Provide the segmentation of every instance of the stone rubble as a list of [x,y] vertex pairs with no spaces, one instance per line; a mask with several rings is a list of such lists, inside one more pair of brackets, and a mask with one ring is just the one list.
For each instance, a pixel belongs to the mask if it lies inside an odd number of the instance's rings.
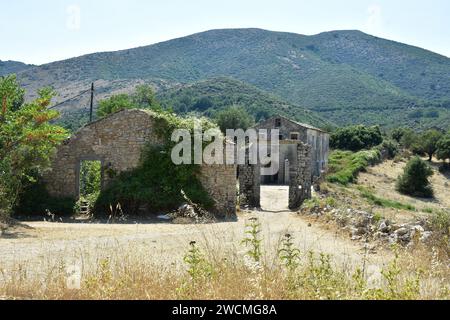
[[412,223],[402,224],[397,224],[386,219],[379,220],[371,213],[363,210],[348,208],[349,209],[334,208],[328,205],[322,207],[318,205],[311,208],[302,208],[299,212],[299,214],[307,215],[317,217],[325,217],[334,221],[344,230],[349,232],[350,236],[353,241],[360,241],[370,239],[380,240],[390,244],[399,244],[407,246],[415,239],[425,242],[432,236],[432,231],[426,230],[427,226],[426,221],[417,221]]

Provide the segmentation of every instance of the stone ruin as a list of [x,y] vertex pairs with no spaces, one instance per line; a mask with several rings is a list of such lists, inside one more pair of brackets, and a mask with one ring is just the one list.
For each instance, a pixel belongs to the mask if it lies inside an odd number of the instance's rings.
[[[52,161],[51,171],[44,177],[50,196],[78,199],[80,195],[80,169],[82,161],[101,161],[101,183],[102,189],[106,188],[118,173],[130,170],[138,166],[140,160],[142,148],[146,145],[162,145],[163,141],[156,134],[155,123],[157,119],[152,111],[135,109],[120,111],[100,120],[91,123],[82,128],[59,147]],[[202,165],[199,175],[199,180],[215,203],[213,211],[214,215],[219,218],[231,218],[236,216],[237,194],[237,175],[238,165]],[[303,201],[311,196],[311,147],[300,141],[296,141],[298,165],[290,167],[289,205],[291,209],[299,208]],[[239,167],[240,199],[240,206],[260,208],[260,190],[261,178],[259,165],[243,165]]]

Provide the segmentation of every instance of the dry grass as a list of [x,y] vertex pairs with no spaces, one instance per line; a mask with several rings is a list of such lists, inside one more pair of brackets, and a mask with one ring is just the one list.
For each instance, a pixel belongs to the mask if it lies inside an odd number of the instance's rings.
[[[81,287],[75,291],[67,288],[68,277],[66,260],[55,261],[41,270],[28,269],[26,263],[16,265],[13,269],[1,272],[0,283],[0,297],[15,299],[272,299],[450,299],[450,281],[448,257],[437,249],[430,250],[419,245],[407,250],[401,249],[390,264],[381,269],[363,263],[355,268],[348,268],[333,261],[328,255],[310,252],[302,252],[298,255],[292,254],[290,259],[280,259],[278,253],[261,246],[262,254],[260,258],[246,254],[242,244],[236,242],[236,247],[244,250],[234,250],[218,251],[216,247],[207,243],[202,245],[192,244],[185,255],[185,259],[171,264],[155,264],[156,259],[143,250],[124,250],[118,247],[102,253],[96,250],[97,256],[86,257],[79,263],[82,270]],[[288,240],[284,240],[276,245],[279,249]]]
[[[412,197],[401,194],[395,190],[395,183],[399,175],[403,173],[406,162],[395,162],[391,160],[387,160],[382,163],[367,169],[367,172],[360,173],[358,180],[358,184],[370,189],[373,193],[379,197],[413,206],[419,211],[426,212],[433,210],[441,210],[446,208],[450,208],[450,190],[449,186],[450,182],[449,177],[438,170],[440,163],[436,161],[431,163],[434,173],[430,180],[435,193],[435,199],[425,199]],[[408,215],[407,211],[402,214]]]

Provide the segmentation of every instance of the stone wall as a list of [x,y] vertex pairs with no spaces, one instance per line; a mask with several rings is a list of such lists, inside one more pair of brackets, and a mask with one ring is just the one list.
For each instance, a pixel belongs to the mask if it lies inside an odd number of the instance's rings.
[[243,207],[260,208],[261,180],[261,170],[259,165],[253,165],[248,164],[244,165],[239,165],[239,192],[240,206]]
[[289,209],[298,209],[302,205],[304,201],[311,198],[311,185],[312,187],[311,178],[312,174],[311,169],[311,146],[305,143],[299,142],[297,146],[297,166],[291,168],[289,191]]
[[[52,170],[44,177],[49,193],[54,197],[68,197],[76,199],[79,197],[79,187],[80,163],[84,160],[99,160],[102,164],[102,188],[106,187],[116,174],[133,169],[139,164],[142,148],[146,145],[160,145],[164,142],[155,132],[155,120],[151,111],[139,110],[123,110],[86,126],[79,131],[58,148],[57,152],[52,162]],[[235,214],[236,198],[236,167],[223,165],[209,166],[204,165],[201,170],[199,179],[216,203],[214,210],[218,215],[227,216]]]
[[214,212],[217,217],[224,218],[233,218],[236,214],[237,195],[236,188],[236,176],[237,169],[235,165],[203,165],[200,172],[199,179],[203,186],[209,193],[215,204]]

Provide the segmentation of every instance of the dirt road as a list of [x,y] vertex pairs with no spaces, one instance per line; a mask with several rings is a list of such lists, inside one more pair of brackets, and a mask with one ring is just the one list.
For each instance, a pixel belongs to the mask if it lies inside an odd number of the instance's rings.
[[[128,253],[140,253],[156,264],[173,264],[181,265],[182,258],[188,247],[190,241],[196,241],[208,252],[212,254],[227,252],[244,252],[245,248],[240,243],[243,237],[246,223],[250,217],[258,217],[261,221],[266,252],[271,253],[275,251],[282,236],[287,233],[292,234],[298,247],[304,252],[311,250],[331,254],[339,265],[346,267],[353,265],[361,265],[365,255],[361,245],[314,225],[310,226],[308,222],[287,210],[287,187],[262,187],[262,211],[244,212],[239,213],[238,221],[204,225],[177,225],[165,222],[149,224],[119,224],[113,225],[99,224],[30,222],[25,224],[30,227],[16,230],[10,236],[0,238],[0,269],[7,273],[14,268],[21,268],[27,270],[47,270],[56,266],[82,262],[85,267],[103,257],[118,256]],[[387,260],[386,252],[368,255],[368,263],[379,266]]]

